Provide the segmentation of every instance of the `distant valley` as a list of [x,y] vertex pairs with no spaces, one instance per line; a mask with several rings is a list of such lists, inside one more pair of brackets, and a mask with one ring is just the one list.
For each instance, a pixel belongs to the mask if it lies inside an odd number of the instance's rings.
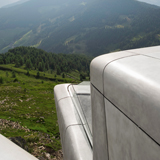
[[160,45],[160,23],[159,19],[160,11],[159,7],[140,2],[133,0],[84,0],[86,1],[78,0],[63,0],[59,1],[53,0],[31,0],[12,7],[0,9],[0,53],[4,53],[10,49],[19,46],[30,46],[43,49],[48,52],[59,53],[81,53],[93,56],[115,51],[156,45]]

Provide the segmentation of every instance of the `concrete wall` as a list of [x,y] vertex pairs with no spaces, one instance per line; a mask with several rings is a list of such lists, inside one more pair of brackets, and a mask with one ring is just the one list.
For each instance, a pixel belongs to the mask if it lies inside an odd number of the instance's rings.
[[93,159],[96,160],[154,160],[160,160],[160,97],[159,99],[160,91],[160,46],[156,47],[152,47],[118,52],[100,56],[94,59],[91,63],[91,87],[92,117],[93,145]]

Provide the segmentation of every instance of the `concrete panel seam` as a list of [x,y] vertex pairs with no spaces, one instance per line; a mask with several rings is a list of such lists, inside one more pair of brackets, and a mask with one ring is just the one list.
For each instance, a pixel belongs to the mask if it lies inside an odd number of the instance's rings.
[[[155,59],[156,59],[160,60],[160,58],[158,58],[147,55],[139,53],[138,54],[140,55],[148,57]],[[135,52],[129,51],[127,52],[132,53],[133,53]],[[138,53],[134,53],[136,54]]]
[[90,95],[92,94],[86,93],[77,93],[77,95]]
[[[109,160],[109,156],[110,158],[109,154],[109,150],[108,137],[108,130],[107,125],[108,127],[107,122],[107,116],[105,114],[105,119],[106,133],[107,144],[108,152],[108,160]],[[106,114],[106,110],[104,97],[103,95],[103,98],[104,110]],[[104,91],[104,85],[103,87],[103,93]]]
[[[74,124],[67,126],[67,128],[65,130],[65,135],[66,135],[67,130],[69,127],[76,126],[82,126],[87,138],[91,148],[93,148],[93,147],[91,143],[87,133],[86,132],[86,128],[85,130],[84,125],[86,125],[86,123],[84,124]],[[65,142],[65,139],[64,140]],[[64,136],[64,137],[65,137],[65,136]]]
[[[87,117],[86,117],[84,112],[83,109],[81,109],[85,118],[86,122],[87,122]],[[80,101],[78,95],[77,97],[79,101],[81,107],[82,105]],[[88,128],[91,134],[91,131],[89,127]],[[87,123],[85,124],[88,125]]]
[[69,84],[67,87],[67,91],[69,92],[70,95],[69,87],[72,86],[73,86],[73,84]]
[[[86,128],[84,125],[86,124],[87,126],[89,125],[87,124],[86,123],[86,122],[85,122],[84,121],[80,112],[76,104],[75,103],[72,98],[70,99],[72,99],[73,105],[74,105],[79,116],[82,124],[84,124],[83,127],[84,130],[87,136],[87,138],[92,148],[92,146],[91,142],[92,144],[91,140],[92,142],[91,137],[90,139]],[[85,115],[81,106],[81,104],[77,94],[76,95],[79,102],[81,111],[82,111],[83,115],[85,118],[85,120],[86,121],[86,116]],[[73,96],[71,94],[71,92],[70,94],[69,87],[72,85],[68,86],[68,90],[71,98]],[[73,88],[74,92],[76,93],[74,86]],[[91,131],[89,127],[88,128],[90,133],[91,133]]]
[[71,97],[69,96],[62,98],[57,101],[58,104],[61,100],[63,100]]
[[[107,132],[108,134],[107,130],[106,117],[105,115],[105,119],[106,133],[107,144],[108,152],[108,160],[109,160],[109,150],[108,143],[108,139]],[[91,82],[91,84],[103,97],[103,104],[105,104],[104,97],[104,96]],[[106,111],[104,107],[105,113]]]
[[127,118],[135,125],[144,133],[152,140],[159,146],[160,146],[160,144],[153,138],[144,130],[137,124],[129,117],[121,110],[114,104],[106,97],[104,95],[102,96],[106,99],[117,109]]
[[[64,136],[64,140],[62,141],[64,141],[63,146],[65,144],[66,136],[67,129],[72,126],[82,126],[82,124],[74,124],[67,126],[67,128],[65,130]],[[63,152],[65,153],[65,146]]]
[[104,94],[104,71],[109,64],[120,59],[128,58],[129,57],[141,55],[142,54],[133,53],[136,55],[131,55],[118,58],[111,61],[105,65],[102,73],[103,87],[103,93],[101,94]]
[[94,86],[95,85],[91,83],[91,84],[100,94],[104,96],[100,91],[101,90],[99,90]]
[[[72,126],[82,126],[85,133],[86,135],[86,137],[88,139],[88,142],[90,144],[91,149],[93,149],[93,147],[92,144],[90,142],[89,138],[89,139],[85,129],[84,129],[84,126],[85,124],[72,124],[72,125],[67,126],[67,128],[65,129],[65,135],[66,135],[67,130],[69,127],[72,127]],[[65,138],[64,141],[65,141]],[[65,136],[66,137],[66,136]]]
[[[82,126],[82,124],[74,124],[67,126],[65,130],[65,134],[64,135],[66,135],[67,129],[72,126]],[[65,137],[66,136],[64,136],[64,137]],[[65,141],[65,140],[64,139],[64,141]]]
[[[135,125],[145,134],[159,146],[160,146],[160,144],[153,138],[147,133],[139,126],[131,119],[122,111],[115,105],[106,97],[94,86],[91,82],[91,85],[102,95],[103,95],[104,98],[106,99],[116,108],[127,118]],[[107,138],[108,140],[108,137]]]
[[[102,94],[104,98],[104,72],[107,66],[111,63],[120,59],[127,58],[128,57],[140,55],[138,54],[134,53],[135,55],[124,56],[119,58],[117,58],[113,60],[106,64],[103,70],[102,75],[102,81],[103,85],[102,83],[103,89],[103,93]],[[107,141],[108,155],[108,160],[109,160],[109,151],[108,142],[108,138],[107,134],[106,134]],[[106,129],[106,133],[109,133],[108,132],[107,129],[108,128],[107,125],[107,117],[105,116]],[[103,97],[104,105],[105,103],[104,99]],[[106,109],[104,107],[104,109],[106,113]]]

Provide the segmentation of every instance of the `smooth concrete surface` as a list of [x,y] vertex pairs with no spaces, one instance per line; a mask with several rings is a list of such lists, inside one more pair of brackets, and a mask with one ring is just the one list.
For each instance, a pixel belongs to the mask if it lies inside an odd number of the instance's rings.
[[128,50],[128,52],[135,53],[135,54],[148,55],[150,54],[152,57],[152,54],[159,52],[160,52],[160,46],[151,46],[153,47],[149,47],[134,49]]
[[75,106],[74,106],[72,101],[70,97],[67,97],[67,98],[59,100],[57,108],[57,112],[58,118],[59,128],[61,136],[62,146],[64,143],[63,144],[65,137],[65,133],[68,127],[72,126],[73,125],[78,125],[82,124],[82,123],[76,109],[75,110]]
[[139,54],[143,55],[150,56],[157,58],[160,58],[160,57],[155,54],[158,52],[160,52],[160,46],[153,46],[155,47],[150,47],[135,49],[130,50],[122,51],[111,53],[105,54],[97,57],[93,59],[90,65],[90,74],[91,82],[102,94],[103,90],[103,71],[106,66],[110,63],[116,60],[130,56],[139,55]]
[[147,56],[154,58],[160,59],[160,53],[159,55],[160,51],[160,46],[156,46],[152,47],[149,47],[137,49],[132,50],[128,50],[128,52],[139,54]]
[[153,58],[160,59],[160,50],[159,52],[149,53],[145,53],[144,55],[148,56]]
[[83,85],[82,84],[80,85],[73,85],[74,89],[74,90],[76,93],[78,95],[83,94],[81,95],[88,94],[90,95],[91,91],[90,90],[90,84],[86,85],[87,84]]
[[[90,89],[89,82],[87,85],[85,82],[85,86],[81,84],[82,88],[76,87],[74,88],[75,85],[71,85],[69,84],[63,85],[65,84],[55,86],[54,90],[55,100],[58,118],[59,127],[61,139],[62,147],[64,158],[64,160],[91,160],[93,155],[92,150],[92,146],[91,137],[88,133],[88,124],[82,108],[81,104],[79,100],[82,98],[84,100],[88,99]],[[84,97],[80,97],[83,96],[84,91]],[[88,105],[84,106],[86,107],[87,110],[87,106]],[[88,108],[88,109],[92,109],[90,108],[92,107]],[[79,93],[79,98],[78,96]]]
[[90,74],[91,82],[102,94],[103,92],[103,72],[106,66],[113,61],[117,60],[118,59],[125,58],[125,57],[137,55],[138,54],[126,51],[120,51],[122,52],[118,52],[106,54],[95,58],[96,59],[93,59],[90,65]]
[[70,96],[68,90],[68,88],[70,84],[59,84],[61,85],[56,85],[54,88],[54,97],[57,103],[59,101],[60,99],[65,98]]
[[[60,85],[56,85],[54,88],[54,97],[56,108],[57,110],[59,107],[59,106],[58,102],[63,99],[71,97],[70,96],[70,95],[68,91],[68,86],[69,88],[70,84],[62,84]],[[66,131],[64,130],[66,129],[61,127],[65,125],[64,124],[63,119],[59,118],[58,117],[58,121],[60,133],[62,148],[62,150],[64,150],[63,143],[64,136],[64,132],[61,131]],[[61,111],[60,113],[58,112],[57,111],[57,116],[60,115],[61,117]]]
[[91,107],[91,96],[89,95],[77,95],[82,108],[83,113],[87,123],[89,127],[89,129],[92,135],[92,122]]
[[79,82],[78,86],[83,85],[88,85],[86,86],[90,85],[90,81],[84,81],[80,83]]
[[92,85],[91,87],[91,96],[92,114],[92,123],[93,141],[93,160],[109,160],[108,157],[108,150],[107,133],[106,122],[105,107],[104,102],[103,95],[98,92]]
[[67,129],[65,142],[64,147],[64,159],[67,160],[91,160],[93,159],[93,155],[92,150],[89,143],[88,142],[88,138],[87,140],[86,134],[82,125],[74,125],[76,126],[72,126]]
[[[98,144],[98,140],[101,136],[99,129],[99,126],[103,126],[100,130],[102,129],[103,134],[107,134],[107,138],[102,138],[108,144],[109,148],[108,156],[110,160],[129,160],[156,159],[160,160],[160,126],[159,128],[160,120],[160,106],[159,108],[160,100],[159,96],[160,94],[160,55],[160,45],[155,47],[153,47],[131,50],[130,50],[103,55],[96,58],[92,61],[90,67],[91,73],[91,90],[92,118],[93,140],[93,160],[103,160],[108,159],[102,153],[100,158],[99,155],[99,148],[103,148],[103,145],[99,146]],[[114,113],[110,107],[107,111],[107,108],[103,110],[105,97],[118,108],[116,108],[112,105],[118,113]],[[105,130],[103,119],[106,119],[106,128]],[[102,152],[108,152],[108,147]],[[104,110],[106,114],[102,114]],[[101,103],[97,104],[99,100]]]
[[92,123],[91,108],[91,99],[90,92],[91,94],[90,87],[90,82],[85,81],[77,85],[73,85],[73,89],[76,95],[74,98],[77,99],[77,102],[76,102],[78,106],[78,102],[80,104],[79,106],[81,114],[83,115],[83,119],[85,119],[85,122],[83,123],[87,123],[91,134],[92,134]]
[[[159,128],[160,122],[160,97],[159,99],[160,91],[160,59],[156,59],[151,57],[149,57],[142,55],[137,56],[124,58],[125,59],[120,59],[109,64],[106,68],[104,72],[104,95],[125,114],[131,119],[156,141],[160,144],[160,126]],[[158,54],[160,55],[160,51]]]
[[114,106],[107,100],[105,100],[105,104],[107,121],[108,140],[109,152],[109,159],[112,160],[160,160],[160,147],[149,137],[131,121]]
[[[77,110],[81,120],[82,120],[82,124],[84,124],[85,130],[91,144],[92,146],[92,131],[91,122],[92,118],[91,113],[91,109],[90,92],[90,83],[87,82],[83,83],[83,82],[77,85],[71,85],[69,88],[69,92],[70,90],[72,97],[71,95],[74,104]],[[85,105],[84,103],[85,101]]]
[[0,160],[39,160],[33,156],[18,146],[14,143],[12,142],[8,139],[0,134]]

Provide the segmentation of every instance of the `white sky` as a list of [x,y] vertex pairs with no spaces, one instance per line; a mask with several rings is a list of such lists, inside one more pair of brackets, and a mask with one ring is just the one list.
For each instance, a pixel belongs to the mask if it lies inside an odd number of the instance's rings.
[[140,0],[138,1],[146,2],[152,4],[154,4],[160,6],[160,0]]
[[18,1],[20,0],[0,0],[0,8],[3,6],[13,3],[17,2]]
[[[13,3],[14,3],[21,0],[0,0],[0,8],[3,6]],[[160,0],[140,0],[138,1],[146,2],[152,4],[159,5],[160,7]]]

